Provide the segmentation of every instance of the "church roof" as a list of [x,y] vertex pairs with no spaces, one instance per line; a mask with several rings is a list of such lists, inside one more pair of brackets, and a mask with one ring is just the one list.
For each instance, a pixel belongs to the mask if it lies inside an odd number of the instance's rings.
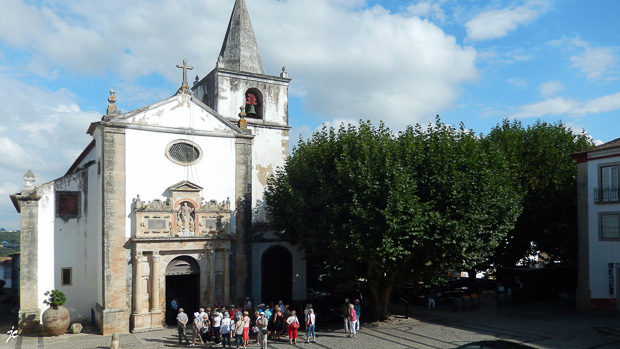
[[[213,134],[213,132],[220,133],[227,133],[240,135],[248,137],[253,137],[242,129],[208,106],[203,103],[192,95],[183,94],[176,94],[168,98],[132,111],[121,114],[105,115],[102,118],[102,122],[111,125],[112,124],[119,126],[124,125],[127,127],[148,128],[156,127],[165,128],[174,133],[178,132],[185,133],[180,129],[191,129],[191,133],[197,135]],[[101,122],[93,122],[86,133],[92,135],[95,129]],[[198,107],[194,111],[201,110],[205,112],[198,115],[191,114],[192,105]],[[210,129],[205,129],[206,125],[207,119],[212,119],[216,121],[211,124]],[[199,121],[203,121],[201,125]]]
[[233,71],[246,72],[258,74],[265,74],[264,68],[246,5],[244,0],[236,0],[218,60],[217,67],[220,68]]

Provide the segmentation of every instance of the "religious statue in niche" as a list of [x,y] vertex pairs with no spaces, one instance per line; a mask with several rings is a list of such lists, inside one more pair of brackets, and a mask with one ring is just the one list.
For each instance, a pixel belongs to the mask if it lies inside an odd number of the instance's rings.
[[184,202],[180,208],[177,214],[177,224],[183,234],[191,234],[194,228],[194,211],[195,211],[194,207],[189,206],[187,202]]

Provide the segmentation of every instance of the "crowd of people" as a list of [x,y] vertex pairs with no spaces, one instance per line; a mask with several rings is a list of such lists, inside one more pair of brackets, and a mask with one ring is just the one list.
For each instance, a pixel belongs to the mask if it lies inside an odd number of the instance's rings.
[[[268,340],[285,341],[287,337],[290,345],[297,345],[298,331],[303,324],[305,328],[305,343],[316,343],[315,329],[316,325],[316,315],[311,303],[305,307],[302,322],[298,317],[297,312],[281,301],[276,304],[259,304],[255,310],[249,296],[242,306],[231,305],[227,307],[217,303],[213,308],[201,308],[194,312],[192,322],[183,308],[178,308],[177,321],[179,344],[185,342],[192,345],[215,346],[220,345],[224,348],[230,348],[234,345],[237,349],[246,348],[251,344],[256,344],[266,349]],[[345,331],[348,337],[355,338],[357,330],[359,330],[359,318],[361,311],[358,300],[353,303],[346,299],[342,309],[345,322]],[[191,326],[191,341],[186,329]]]

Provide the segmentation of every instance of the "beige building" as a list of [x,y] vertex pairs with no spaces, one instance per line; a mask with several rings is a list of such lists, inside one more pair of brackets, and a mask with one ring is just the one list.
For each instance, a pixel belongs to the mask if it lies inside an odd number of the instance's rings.
[[58,289],[67,294],[67,304],[73,321],[95,322],[103,334],[159,328],[176,315],[170,307],[174,298],[190,313],[205,305],[239,303],[248,295],[255,303],[276,300],[300,300],[305,298],[305,263],[302,253],[292,246],[278,241],[264,228],[265,216],[263,193],[267,180],[285,161],[289,153],[288,75],[284,68],[278,76],[266,75],[244,0],[236,0],[215,69],[190,88],[186,74],[192,69],[186,60],[177,66],[184,76],[181,86],[172,97],[127,113],[118,113],[115,93],[111,90],[107,112],[100,120],[85,126],[92,141],[61,178],[37,186],[35,174],[27,171],[23,191],[10,197],[21,216],[21,291],[20,326],[24,329],[39,325],[41,313],[47,308],[43,303],[45,290]]

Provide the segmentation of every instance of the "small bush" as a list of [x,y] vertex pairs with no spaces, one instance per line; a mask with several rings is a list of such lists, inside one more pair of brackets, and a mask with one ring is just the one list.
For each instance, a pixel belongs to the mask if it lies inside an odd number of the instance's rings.
[[45,300],[44,299],[44,303],[49,306],[53,307],[62,306],[66,301],[66,297],[64,293],[62,291],[58,290],[52,290],[51,291],[47,291],[44,295],[49,298]]

